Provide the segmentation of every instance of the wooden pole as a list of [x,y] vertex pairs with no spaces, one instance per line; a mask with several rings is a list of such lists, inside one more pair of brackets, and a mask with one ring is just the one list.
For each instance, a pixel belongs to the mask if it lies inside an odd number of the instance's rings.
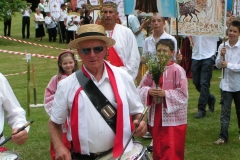
[[[224,79],[225,68],[222,68],[222,79]],[[223,38],[224,46],[225,47],[226,37]],[[223,56],[223,61],[225,61],[225,55]],[[225,53],[226,54],[226,53]]]
[[28,115],[29,117],[30,115],[30,63],[31,55],[30,54],[26,54],[27,64],[27,105],[28,109],[27,107]]
[[[179,35],[178,37],[178,16],[176,16],[176,34],[177,48],[177,54],[179,54],[179,50],[178,43],[179,45],[178,39]],[[178,8],[178,4],[176,0],[176,8]],[[178,14],[177,13],[177,15],[178,15]],[[169,25],[170,25],[170,24],[169,23]]]
[[37,102],[36,91],[36,85],[35,72],[34,64],[32,62],[32,75],[33,87],[34,99],[34,103],[36,106]]

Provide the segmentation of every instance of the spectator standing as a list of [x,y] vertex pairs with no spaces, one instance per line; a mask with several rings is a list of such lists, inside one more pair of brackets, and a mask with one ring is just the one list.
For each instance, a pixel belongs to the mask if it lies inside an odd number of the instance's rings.
[[54,17],[52,17],[50,12],[46,12],[45,23],[48,31],[49,41],[50,42],[56,42],[57,30],[56,31],[57,22],[56,22]]
[[[68,17],[65,24],[66,28],[66,44],[67,44],[72,40],[74,40],[75,36],[75,31],[71,30],[68,29],[76,23],[79,23],[73,19],[75,18],[73,16],[72,19],[68,19]],[[70,8],[69,7],[67,12],[70,13],[72,12],[72,9]]]
[[44,10],[44,0],[40,0],[40,3],[38,4],[38,8],[45,19],[46,14]]
[[[21,9],[22,17],[22,38],[25,39],[23,38],[29,38],[30,36],[30,15],[32,12],[33,11],[29,8],[31,7],[30,5],[26,5],[26,8],[25,9]],[[27,28],[27,36],[25,37],[25,28]]]
[[36,8],[35,12],[36,11],[35,15],[34,13],[35,28],[35,37],[38,38],[38,41],[42,41],[42,37],[46,36],[45,35],[44,28],[44,21],[45,23],[44,18],[42,14],[43,13],[41,13],[39,8]]
[[58,20],[59,24],[58,26],[59,28],[59,43],[65,43],[66,37],[66,27],[65,23],[66,25],[67,15],[66,6],[63,2],[63,4],[61,4],[60,16]]
[[90,15],[91,14],[91,10],[85,10],[85,14],[83,23],[86,24],[92,24],[93,19],[92,18]]
[[12,15],[12,11],[10,10],[8,10],[7,13],[9,17],[5,19],[4,20],[4,36],[9,36],[10,38],[11,34],[11,27]]

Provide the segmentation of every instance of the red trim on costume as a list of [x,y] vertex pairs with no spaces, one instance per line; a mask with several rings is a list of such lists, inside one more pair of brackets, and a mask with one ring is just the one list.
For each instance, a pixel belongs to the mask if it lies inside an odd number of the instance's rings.
[[106,68],[109,76],[110,82],[111,85],[116,99],[117,105],[117,116],[116,123],[117,121],[116,130],[116,134],[114,142],[113,155],[113,157],[117,157],[120,156],[124,148],[123,143],[123,117],[123,105],[122,101],[118,92],[117,83],[116,85],[116,80],[112,71],[109,67],[110,66],[106,65]]
[[124,65],[121,59],[113,46],[109,48],[108,51],[108,61],[113,65],[119,67],[124,66]]
[[71,114],[70,119],[71,119],[71,123],[70,126],[71,124],[72,138],[73,148],[74,152],[79,153],[81,153],[80,143],[79,139],[78,130],[79,132],[78,119],[78,98],[80,91],[84,90],[82,88],[81,86],[76,92],[74,98],[74,100],[72,106]]
[[9,150],[7,148],[2,146],[1,148],[0,146],[0,152],[3,152]]
[[[117,119],[116,134],[114,142],[113,155],[115,157],[116,157],[120,156],[122,152],[124,147],[123,142],[123,127],[124,129],[123,120],[123,105],[122,101],[118,92],[118,90],[115,77],[113,72],[107,64],[106,63],[106,67],[110,82],[112,88],[116,99],[117,105]],[[74,152],[80,153],[81,152],[79,136],[78,135],[79,131],[78,120],[78,99],[79,93],[83,90],[81,86],[77,91],[74,97],[71,114],[71,121],[72,139]],[[90,79],[90,75],[84,70],[84,67],[82,67],[82,70],[85,75],[87,75]]]

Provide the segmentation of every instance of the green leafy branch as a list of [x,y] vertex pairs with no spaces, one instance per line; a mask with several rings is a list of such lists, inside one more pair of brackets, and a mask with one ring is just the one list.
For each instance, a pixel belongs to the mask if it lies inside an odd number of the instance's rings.
[[157,88],[160,77],[164,74],[163,73],[165,70],[166,63],[169,61],[170,56],[164,52],[161,52],[157,54],[151,54],[145,53],[146,57],[146,64],[148,67],[149,73],[151,74],[152,78],[156,85]]

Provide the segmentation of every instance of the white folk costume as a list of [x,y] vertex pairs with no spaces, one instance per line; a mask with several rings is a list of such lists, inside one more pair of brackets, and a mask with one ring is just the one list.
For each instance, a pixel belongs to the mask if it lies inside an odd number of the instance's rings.
[[[3,131],[4,127],[4,122],[6,121],[12,129],[15,128],[20,128],[27,123],[25,115],[26,113],[22,107],[20,105],[16,97],[13,92],[11,87],[8,82],[6,78],[0,73],[0,115],[0,135]],[[4,136],[0,137],[0,143],[4,141],[5,140]],[[26,130],[28,131],[29,130],[29,126]],[[5,119],[4,116],[4,112],[5,114]]]
[[[138,69],[140,64],[140,55],[138,49],[138,47],[135,36],[134,35],[130,29],[126,27],[119,24],[116,24],[113,30],[111,31],[106,30],[107,36],[113,38],[116,42],[116,44],[112,47],[109,48],[109,55],[108,59],[110,62],[112,64],[116,66],[121,67],[125,70],[135,79],[138,73]],[[112,53],[115,52],[111,50],[115,50],[116,53]],[[111,56],[116,56],[112,58]]]
[[148,53],[149,54],[156,54],[156,43],[161,39],[171,39],[174,43],[175,48],[174,49],[175,52],[174,53],[173,60],[176,61],[177,47],[177,42],[175,38],[175,37],[172,36],[164,31],[162,35],[157,39],[157,40],[156,42],[152,34],[151,36],[150,36],[145,39],[143,50],[143,57],[146,57]]
[[[59,81],[67,77],[67,75],[61,75],[60,77],[57,75],[56,75],[52,77],[48,85],[45,90],[44,99],[44,106],[46,111],[49,116],[51,116],[52,110],[52,105],[57,88],[57,85]],[[67,139],[67,129],[69,125],[68,122],[68,120],[66,120],[62,125],[62,130],[63,132],[62,137],[62,141],[66,148],[70,149],[71,148],[71,144],[70,143]],[[52,142],[50,144],[50,150],[51,158],[54,160],[55,160],[55,155],[54,146]]]
[[55,93],[57,89],[57,85],[59,81],[67,77],[67,75],[61,75],[60,79],[58,76],[59,75],[54,75],[56,76],[53,76],[48,84],[48,85],[45,90],[44,101],[44,106],[46,111],[49,116],[51,115],[52,109],[52,105]]
[[[93,80],[95,84],[117,110],[116,131],[116,135],[95,108],[79,83],[75,74],[73,74],[59,82],[57,91],[54,99],[51,117],[51,119],[54,123],[63,124],[68,115],[70,118],[70,126],[68,130],[68,140],[73,142],[73,151],[82,154],[87,154],[107,151],[113,147],[113,154],[115,157],[120,156],[127,141],[131,134],[131,129],[129,115],[134,115],[143,112],[144,107],[143,107],[131,76],[127,72],[120,68],[112,65],[105,61],[104,66],[104,70],[102,78],[97,82],[93,76],[86,70],[84,66],[82,68],[83,73]],[[127,146],[126,152],[132,150],[132,142]]]
[[148,117],[148,121],[153,139],[153,160],[165,159],[169,159],[180,160],[184,159],[184,148],[186,132],[187,116],[188,89],[188,84],[185,71],[182,67],[172,61],[171,64],[167,66],[162,77],[161,77],[159,81],[159,85],[165,92],[165,96],[162,101],[162,103],[156,104],[154,101],[153,97],[149,95],[149,88],[155,88],[156,86],[149,72],[145,74],[138,88],[142,103],[150,107]]

